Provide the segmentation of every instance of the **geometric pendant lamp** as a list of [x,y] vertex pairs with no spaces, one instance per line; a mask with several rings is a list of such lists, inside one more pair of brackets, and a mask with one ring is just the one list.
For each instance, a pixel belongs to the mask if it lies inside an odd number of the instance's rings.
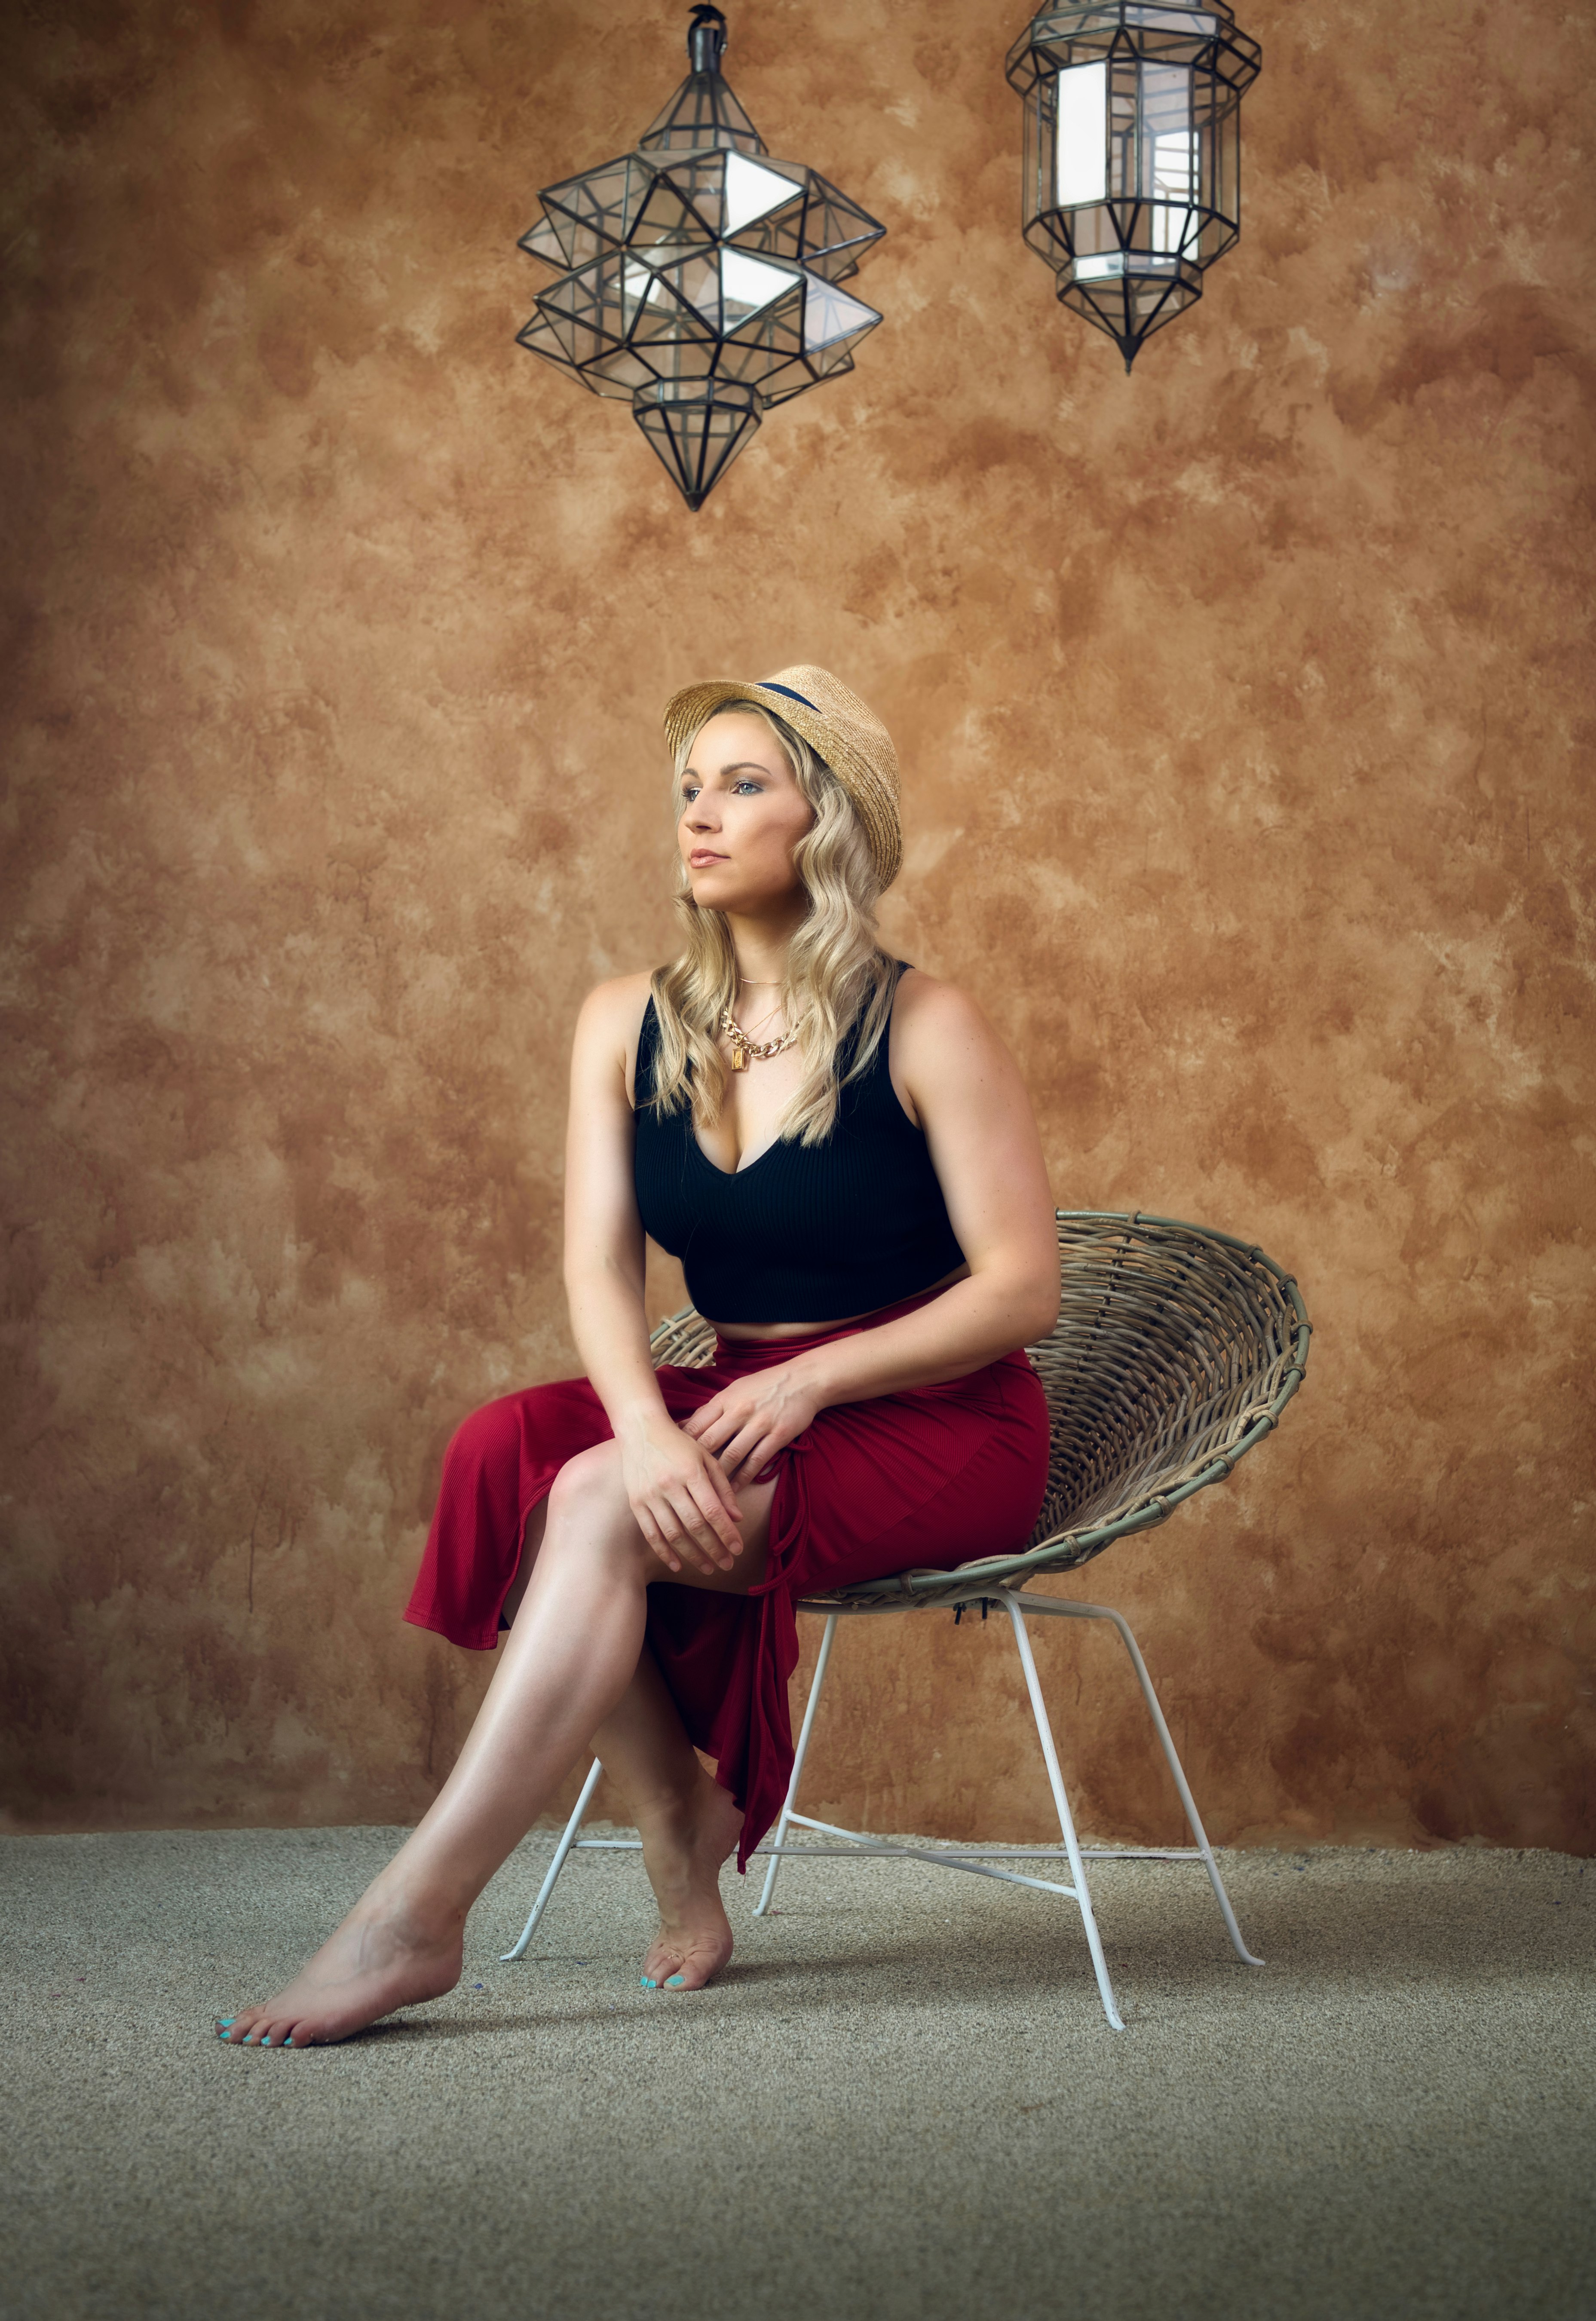
[[1239,234],[1240,103],[1262,68],[1261,48],[1237,29],[1225,0],[1090,0],[1090,4],[1044,8],[1017,41],[1007,59],[1007,77],[1025,101],[1024,236],[1056,273],[1058,299],[1119,343],[1127,373],[1143,341],[1202,296],[1204,270],[1234,245]]
[[755,433],[767,409],[852,369],[853,350],[881,316],[838,287],[885,229],[813,169],[771,158],[719,70],[728,34],[718,7],[694,6],[688,39],[690,74],[633,151],[542,192],[543,216],[518,245],[561,273],[542,295],[517,342],[570,372],[596,395],[630,400],[635,421],[694,511]]

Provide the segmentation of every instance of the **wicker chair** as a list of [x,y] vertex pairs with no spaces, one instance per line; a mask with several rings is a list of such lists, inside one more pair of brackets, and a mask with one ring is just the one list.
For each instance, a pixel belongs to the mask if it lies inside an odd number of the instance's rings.
[[[1083,1868],[1086,1859],[1184,1861],[1205,1870],[1237,1956],[1261,1964],[1246,1949],[1144,1661],[1126,1621],[1112,1608],[1027,1592],[1030,1579],[1081,1566],[1117,1539],[1157,1525],[1194,1493],[1227,1477],[1240,1459],[1271,1431],[1303,1380],[1311,1328],[1295,1282],[1259,1249],[1225,1233],[1140,1213],[1059,1212],[1062,1312],[1051,1337],[1027,1350],[1044,1386],[1052,1422],[1048,1493],[1031,1543],[1022,1551],[945,1570],[917,1569],[798,1605],[826,1621],[782,1812],[770,1843],[759,1849],[770,1861],[756,1915],[767,1913],[783,1860],[890,1853],[1062,1895],[1078,1903],[1108,2022],[1122,2029]],[[975,1606],[1006,1612],[1017,1646],[1058,1817],[1063,1848],[907,1848],[808,1818],[795,1805],[840,1618],[941,1607],[962,1613]],[[1183,1848],[1080,1847],[1026,1626],[1026,1615],[1110,1622],[1125,1643],[1195,1843]],[[572,1845],[635,1849],[638,1841],[582,1839],[578,1834],[602,1767],[595,1760],[522,1935],[506,1960],[523,1957]],[[690,1307],[661,1323],[651,1341],[656,1364],[702,1365],[713,1353],[712,1327]],[[999,1865],[1018,1861],[1068,1869],[1068,1884]],[[789,1843],[795,1826],[839,1844]]]

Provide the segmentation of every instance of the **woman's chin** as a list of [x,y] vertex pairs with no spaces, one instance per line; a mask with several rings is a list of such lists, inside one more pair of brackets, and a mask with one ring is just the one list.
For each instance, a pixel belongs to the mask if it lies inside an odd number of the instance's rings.
[[718,871],[691,871],[689,875],[689,887],[693,901],[700,908],[735,913],[750,907],[751,901],[743,881]]
[[698,907],[753,919],[789,911],[794,895],[802,891],[796,876],[785,886],[752,879],[716,866],[713,870],[689,870],[689,884],[693,901]]

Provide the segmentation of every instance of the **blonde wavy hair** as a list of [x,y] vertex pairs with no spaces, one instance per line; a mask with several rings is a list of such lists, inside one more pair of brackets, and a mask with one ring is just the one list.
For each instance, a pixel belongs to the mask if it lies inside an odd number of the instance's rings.
[[[876,908],[880,889],[869,844],[853,806],[829,766],[784,720],[756,705],[735,700],[709,714],[733,712],[760,717],[779,742],[815,819],[794,849],[794,863],[808,897],[808,912],[790,941],[782,996],[789,1024],[797,1024],[805,1076],[780,1121],[779,1138],[814,1146],[825,1139],[835,1123],[841,1087],[867,1069],[889,1023],[896,970],[876,938]],[[734,1008],[738,978],[734,951],[725,915],[694,902],[685,865],[679,860],[675,907],[686,938],[680,956],[650,978],[658,1026],[653,1100],[661,1112],[672,1113],[689,1102],[698,1125],[712,1127],[719,1117],[728,1071],[716,1042],[720,1012]],[[678,751],[672,788],[677,819],[684,809],[682,788],[688,760],[707,716]],[[848,1070],[838,1076],[839,1049],[855,1021],[860,1027]]]

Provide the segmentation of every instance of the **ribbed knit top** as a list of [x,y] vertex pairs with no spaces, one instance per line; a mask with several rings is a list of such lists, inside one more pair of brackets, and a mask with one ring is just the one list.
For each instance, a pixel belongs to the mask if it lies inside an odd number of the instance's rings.
[[[889,1061],[889,1023],[863,1073],[842,1086],[836,1124],[823,1143],[779,1141],[734,1174],[717,1168],[698,1144],[689,1104],[662,1114],[652,1100],[659,1028],[652,997],[643,1020],[636,1066],[634,1179],[639,1212],[645,1230],[659,1245],[682,1261],[693,1305],[711,1320],[731,1323],[821,1322],[872,1311],[925,1290],[964,1262],[923,1133],[907,1116],[891,1083]],[[838,1053],[839,1074],[847,1072],[857,1037],[856,1025]]]

